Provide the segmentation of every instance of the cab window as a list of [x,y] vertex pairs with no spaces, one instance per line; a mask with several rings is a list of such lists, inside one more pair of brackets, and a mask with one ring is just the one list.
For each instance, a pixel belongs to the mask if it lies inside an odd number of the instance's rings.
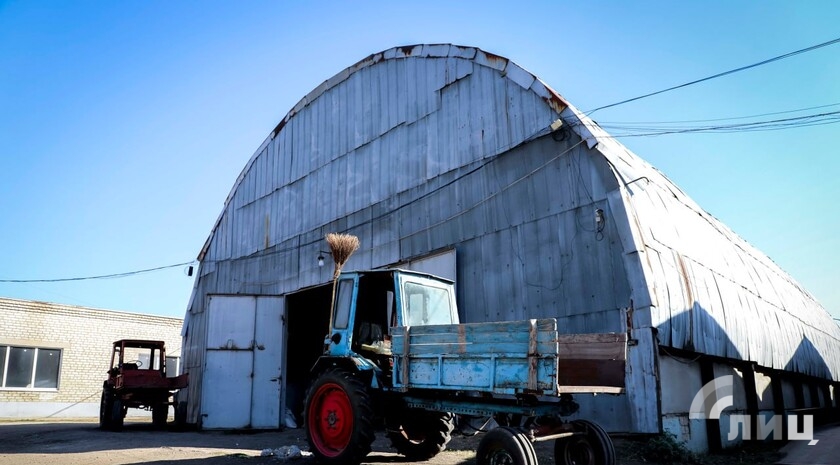
[[404,285],[404,293],[408,324],[411,325],[431,325],[452,324],[452,314],[451,301],[448,289],[428,286],[423,285],[407,281]]
[[350,312],[352,300],[354,281],[353,279],[341,279],[338,284],[338,299],[336,304],[335,327],[337,329],[346,329],[348,326]]

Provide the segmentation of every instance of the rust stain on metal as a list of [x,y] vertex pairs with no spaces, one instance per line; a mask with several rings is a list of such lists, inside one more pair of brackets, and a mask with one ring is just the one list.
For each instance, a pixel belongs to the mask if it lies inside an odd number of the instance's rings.
[[279,122],[274,129],[272,134],[271,139],[273,139],[278,136],[280,132],[286,124],[287,123],[287,119],[285,118]]
[[675,253],[676,262],[679,267],[679,272],[685,292],[685,301],[688,311],[689,317],[688,319],[689,325],[684,348],[687,350],[694,350],[693,338],[694,318],[694,300],[691,288],[691,284],[686,266],[683,258],[681,254]]
[[406,56],[411,56],[413,51],[416,46],[403,46],[399,48],[402,53]]
[[551,92],[551,96],[547,98],[542,98],[555,112],[560,113],[566,109],[568,105],[560,98],[555,94]]
[[488,62],[494,62],[492,63],[498,62],[507,63],[508,61],[509,60],[501,56],[488,52],[484,51],[484,53],[486,57]]
[[691,289],[691,284],[689,278],[688,272],[683,258],[681,254],[675,252],[675,256],[678,266],[679,266],[680,276],[682,280],[686,295],[686,304],[689,308],[693,307],[694,300],[693,295]]
[[270,215],[266,213],[265,217],[264,240],[264,248],[268,250],[270,243]]
[[537,348],[537,334],[538,336],[536,320],[532,319],[531,318],[529,328],[528,369],[528,390],[536,390],[538,385],[537,378],[537,363],[538,359]]
[[466,327],[463,325],[458,325],[458,353],[466,353]]
[[375,54],[371,54],[366,57],[355,64],[354,67],[360,68],[364,64],[373,62]]
[[400,382],[404,385],[402,386],[407,386],[409,381],[408,368],[409,357],[410,327],[406,325],[403,329],[403,351],[401,363],[400,367],[401,371],[401,377]]

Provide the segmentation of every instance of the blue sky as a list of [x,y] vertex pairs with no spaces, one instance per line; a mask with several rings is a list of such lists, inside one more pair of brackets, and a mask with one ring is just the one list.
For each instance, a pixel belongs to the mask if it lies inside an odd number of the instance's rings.
[[[509,58],[536,74],[579,108],[587,110],[840,37],[840,3],[832,1],[576,2],[464,2],[432,1],[404,4],[385,2],[50,1],[0,0],[0,279],[68,278],[124,272],[193,261],[210,231],[235,180],[254,151],[293,105],[321,82],[367,55],[399,45],[422,43],[452,43],[474,46]],[[774,131],[622,138],[623,143],[669,176],[698,203],[779,264],[840,319],[838,186],[840,171],[840,124]],[[838,44],[761,67],[592,114],[598,123],[696,120],[752,115],[840,103],[840,48]],[[193,283],[181,267],[124,278],[60,283],[0,284],[1,296],[183,317]]]

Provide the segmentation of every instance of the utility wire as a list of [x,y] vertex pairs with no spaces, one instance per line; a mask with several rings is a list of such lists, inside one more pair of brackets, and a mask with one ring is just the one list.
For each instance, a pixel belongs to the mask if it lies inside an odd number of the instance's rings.
[[[655,128],[651,127],[623,127],[619,125],[604,125],[602,128],[643,132],[630,132],[619,134],[609,134],[610,138],[655,136],[673,134],[728,132],[767,131],[836,123],[840,122],[840,110],[837,111],[787,118],[711,126]],[[120,278],[194,264],[194,260],[180,263],[127,272],[93,276],[49,279],[0,279],[0,283],[48,283]],[[351,229],[375,222],[438,192],[460,180],[480,170],[497,159],[493,156],[409,202],[389,211],[384,212],[363,223],[354,225]],[[319,238],[311,241],[266,252],[236,258],[232,260],[248,259],[278,254],[319,242],[323,239]],[[834,104],[768,114],[780,114],[839,105]],[[458,216],[476,207],[476,205],[454,216]],[[413,235],[425,231],[436,225],[411,234]],[[549,162],[568,152],[564,151]],[[543,132],[537,132],[530,140]],[[480,204],[490,199],[481,200]],[[520,182],[523,178],[515,182]],[[512,186],[507,186],[503,190]]]
[[781,55],[752,64],[729,70],[706,77],[664,89],[599,107],[588,111],[584,114],[589,115],[600,110],[617,106],[678,89],[703,82],[728,75],[767,64],[797,55],[835,44],[840,42],[840,37],[832,40],[801,49]]
[[[372,223],[388,216],[440,191],[462,179],[482,169],[489,164],[496,161],[499,157],[489,157],[445,183],[436,187],[412,200],[393,209],[382,213],[360,224],[354,225],[351,229]],[[141,270],[106,275],[55,279],[0,279],[0,283],[49,283],[118,278],[183,266],[189,265],[196,262],[191,261]],[[277,249],[268,252],[253,254],[234,258],[230,260],[243,260],[263,257],[283,253],[321,242],[324,238],[319,238],[308,242]],[[550,132],[550,126],[545,128],[538,130],[522,141],[515,144],[497,148],[499,154],[530,142]],[[298,237],[303,236],[299,233]],[[209,262],[212,260],[203,260]]]
[[796,109],[772,112],[753,115],[718,118],[689,120],[665,121],[632,121],[628,122],[608,121],[599,121],[599,126],[604,127],[608,125],[613,126],[623,125],[627,126],[647,124],[661,124],[665,125],[672,124],[695,123],[726,121],[748,119],[785,114],[796,113],[811,110],[840,106],[840,102],[830,104],[814,106]]
[[[604,125],[600,127],[621,130],[633,130],[646,132],[631,132],[620,134],[609,134],[610,138],[655,136],[671,134],[726,132],[769,131],[816,125],[831,124],[840,122],[840,110],[830,112],[787,118],[711,126],[661,128],[622,126],[622,124]],[[46,279],[0,279],[0,283],[48,283],[120,278],[194,264],[194,260],[180,263],[133,271],[102,275],[81,277]],[[464,172],[430,191],[391,211],[384,212],[361,224],[352,226],[354,228],[377,221],[427,197],[480,170],[497,159],[492,157]],[[319,239],[291,247],[280,248],[266,253],[241,257],[235,259],[247,259],[277,254],[316,243],[323,239]],[[755,115],[753,117],[769,115],[782,114],[840,105],[839,103],[800,109]],[[742,119],[750,116],[703,120],[694,120],[698,122]],[[524,142],[532,140],[543,132],[539,131]],[[548,162],[550,162],[568,152],[567,150]],[[649,124],[669,124],[668,122],[648,123]],[[411,235],[428,230],[430,227]],[[490,199],[483,199],[479,204]],[[513,183],[520,182],[524,177]],[[475,206],[466,209],[472,210]],[[690,121],[672,123],[684,123]],[[504,190],[512,186],[507,186]]]
[[65,282],[90,280],[120,278],[172,268],[189,265],[195,262],[193,261],[156,267],[147,269],[118,273],[104,275],[66,278],[44,279],[0,279],[0,283],[44,283]]
[[637,131],[643,132],[630,132],[618,134],[611,134],[612,137],[635,137],[654,136],[672,134],[697,133],[719,133],[768,131],[840,123],[840,111],[829,112],[795,117],[760,121],[709,126],[685,127],[669,127],[665,128],[641,127],[601,126],[605,129]]

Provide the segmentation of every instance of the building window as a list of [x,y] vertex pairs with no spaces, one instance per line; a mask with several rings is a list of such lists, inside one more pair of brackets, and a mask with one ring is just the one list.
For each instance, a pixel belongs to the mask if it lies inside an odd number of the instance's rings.
[[61,355],[61,349],[11,346],[0,346],[0,365],[2,377],[0,377],[0,388],[15,389],[58,389],[58,384]]

